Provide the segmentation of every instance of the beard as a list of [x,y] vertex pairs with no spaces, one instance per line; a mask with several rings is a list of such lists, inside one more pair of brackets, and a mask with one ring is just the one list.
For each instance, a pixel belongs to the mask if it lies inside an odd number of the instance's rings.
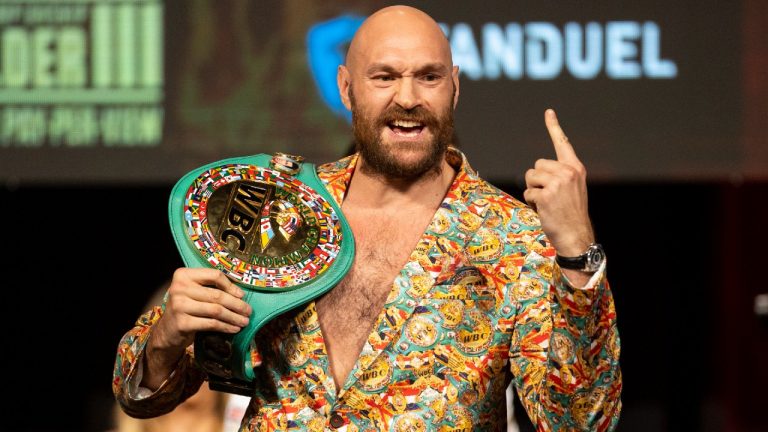
[[[352,124],[356,150],[360,153],[365,162],[361,167],[366,173],[390,179],[412,181],[431,174],[436,175],[441,172],[441,162],[452,139],[454,130],[453,105],[449,103],[445,111],[437,115],[420,106],[407,110],[395,104],[388,108],[376,118],[368,117],[355,101],[354,93],[350,88],[350,100],[352,108]],[[432,138],[427,142],[410,142],[387,144],[383,142],[381,131],[395,120],[402,120],[419,122],[432,133]],[[398,157],[399,152],[420,154],[420,157],[412,161],[406,161]]]

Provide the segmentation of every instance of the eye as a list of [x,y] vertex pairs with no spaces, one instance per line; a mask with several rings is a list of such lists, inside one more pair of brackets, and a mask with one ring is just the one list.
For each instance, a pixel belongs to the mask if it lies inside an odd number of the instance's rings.
[[422,79],[428,82],[431,82],[436,81],[441,78],[440,77],[440,76],[436,74],[429,73],[422,76]]
[[376,75],[372,77],[374,79],[373,80],[386,82],[393,81],[394,79],[394,77],[390,75]]

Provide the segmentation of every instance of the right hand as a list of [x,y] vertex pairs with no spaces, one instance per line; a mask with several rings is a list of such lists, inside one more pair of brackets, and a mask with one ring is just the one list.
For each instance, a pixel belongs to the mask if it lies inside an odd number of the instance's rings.
[[180,268],[175,271],[169,289],[164,313],[154,326],[146,350],[147,369],[142,384],[150,388],[157,388],[173,369],[187,347],[193,343],[197,331],[214,331],[235,334],[247,325],[252,311],[251,306],[241,299],[245,293],[221,272],[211,268]]

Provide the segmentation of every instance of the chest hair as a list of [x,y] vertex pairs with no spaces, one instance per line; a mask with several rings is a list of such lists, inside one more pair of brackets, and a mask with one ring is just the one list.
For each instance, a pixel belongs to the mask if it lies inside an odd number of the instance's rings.
[[394,279],[407,261],[412,251],[431,218],[432,214],[415,216],[409,215],[396,219],[377,217],[358,217],[347,215],[355,236],[356,255],[352,267],[344,279],[316,303],[318,315],[330,361],[330,367],[337,385],[343,384],[354,365],[393,285]]

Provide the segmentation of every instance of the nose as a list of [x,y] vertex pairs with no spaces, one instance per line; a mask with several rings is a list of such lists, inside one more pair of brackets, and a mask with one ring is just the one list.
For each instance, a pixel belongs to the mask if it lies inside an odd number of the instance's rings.
[[406,110],[411,109],[421,104],[419,90],[413,77],[402,77],[399,81],[394,98],[394,102]]

